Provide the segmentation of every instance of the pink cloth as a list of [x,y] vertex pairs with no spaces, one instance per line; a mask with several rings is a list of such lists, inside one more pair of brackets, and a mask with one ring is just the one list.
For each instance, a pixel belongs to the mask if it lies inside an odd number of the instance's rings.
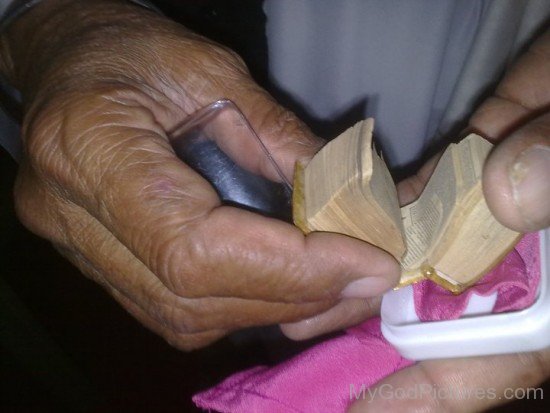
[[516,246],[504,259],[500,264],[487,274],[472,288],[457,296],[444,289],[436,284],[429,281],[423,281],[414,285],[414,299],[416,312],[420,320],[427,321],[454,319],[459,318],[464,311],[472,294],[474,293],[481,296],[488,296],[498,291],[497,300],[493,309],[495,313],[518,310],[530,306],[535,300],[537,288],[540,278],[540,256],[538,232],[524,236]]
[[[404,359],[383,337],[380,330],[380,319],[376,318],[348,330],[345,335],[326,341],[275,367],[259,366],[233,375],[215,387],[194,396],[193,400],[198,407],[225,413],[329,413],[345,412],[353,396],[350,391],[358,392],[362,385],[369,387],[385,377],[412,364],[410,360]],[[472,292],[482,295],[489,295],[498,290],[498,296],[494,311],[498,312],[515,310],[527,307],[533,303],[540,276],[540,260],[537,234],[530,234],[525,236],[512,252],[506,257],[502,263],[489,273],[474,287],[464,294],[456,296],[430,282],[421,282],[414,286],[414,296],[416,312],[421,320],[434,320],[458,318],[465,309]]]

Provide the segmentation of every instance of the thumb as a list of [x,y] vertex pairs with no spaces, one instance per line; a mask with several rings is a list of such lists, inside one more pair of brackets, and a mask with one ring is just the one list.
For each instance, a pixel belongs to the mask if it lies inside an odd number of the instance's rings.
[[498,145],[490,155],[485,165],[483,175],[483,190],[488,205],[494,215],[503,225],[520,232],[536,231],[550,226],[550,113],[546,113],[530,122],[512,134]]

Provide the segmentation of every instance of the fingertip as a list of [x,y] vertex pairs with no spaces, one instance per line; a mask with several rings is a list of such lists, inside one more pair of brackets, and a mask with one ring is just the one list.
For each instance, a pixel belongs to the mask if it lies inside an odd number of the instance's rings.
[[384,293],[395,286],[395,282],[392,276],[381,276],[377,277],[371,276],[352,281],[342,290],[341,295],[344,298],[365,298],[374,297]]
[[320,335],[344,329],[356,325],[373,316],[379,314],[380,300],[380,296],[372,299],[346,299],[342,300],[337,304],[325,312],[297,322],[291,323],[281,324],[280,327],[283,333],[289,338],[296,341],[306,340]]
[[280,327],[281,331],[285,336],[291,340],[296,341],[301,341],[306,340],[314,336],[311,332],[310,324],[312,323],[312,318],[295,323],[282,324],[278,327]]
[[550,225],[550,145],[534,145],[521,153],[515,160],[509,172],[509,175],[512,186],[512,194],[518,210],[523,222],[523,230],[540,230]]
[[531,130],[518,132],[495,148],[487,160],[483,174],[483,189],[487,204],[497,220],[507,227],[519,232],[526,232],[540,230],[550,225],[550,145],[547,138],[542,134],[533,134],[533,128]]
[[508,177],[508,168],[503,164],[498,155],[494,156],[490,156],[484,167],[482,185],[485,198],[488,206],[494,216],[499,222],[507,227],[517,231],[521,230],[523,224],[523,220],[515,203],[511,183]]

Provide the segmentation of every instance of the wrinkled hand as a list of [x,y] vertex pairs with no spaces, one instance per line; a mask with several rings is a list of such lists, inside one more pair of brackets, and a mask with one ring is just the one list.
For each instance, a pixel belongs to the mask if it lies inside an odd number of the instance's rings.
[[[221,204],[214,190],[203,178],[175,157],[166,134],[192,112],[220,98],[229,98],[237,104],[291,179],[295,160],[312,155],[321,144],[293,115],[277,105],[270,96],[252,81],[243,63],[235,54],[151,12],[123,1],[46,1],[39,4],[13,26],[2,50],[5,72],[22,91],[26,105],[23,135],[26,154],[17,179],[15,192],[16,208],[21,221],[34,232],[52,241],[57,248],[85,274],[103,286],[132,315],[178,348],[190,349],[203,346],[231,331],[249,326],[291,322],[320,315],[334,321],[334,314],[346,313],[340,324],[346,325],[364,318],[370,307],[367,301],[356,297],[375,297],[398,282],[398,264],[386,252],[345,236],[318,233],[306,237],[292,225]],[[231,151],[254,172],[268,174],[264,158],[257,147]]]
[[[470,128],[498,144],[486,162],[483,174],[484,193],[488,204],[497,219],[510,228],[523,232],[538,230],[550,226],[550,32],[546,32],[514,66],[497,88],[494,95],[481,105],[470,120]],[[450,411],[463,412],[480,411],[508,401],[515,396],[513,390],[537,386],[550,376],[550,349],[537,352],[486,357],[423,361],[388,377],[377,384],[370,394],[379,394],[372,400],[359,401],[350,409],[350,413],[360,413],[384,411],[399,412],[431,412]],[[434,168],[438,157],[428,162],[417,175],[399,183],[398,188],[401,202],[407,204],[418,197]],[[434,397],[434,393],[427,392],[421,398],[389,399],[384,392],[391,388],[411,389],[419,388],[470,393],[470,397],[458,398]],[[486,397],[477,397],[474,392],[477,388],[485,392]],[[516,396],[524,393],[517,391]]]

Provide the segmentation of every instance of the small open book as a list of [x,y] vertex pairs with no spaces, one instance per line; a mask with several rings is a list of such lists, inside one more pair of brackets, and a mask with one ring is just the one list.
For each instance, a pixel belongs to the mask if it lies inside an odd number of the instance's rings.
[[305,232],[324,231],[340,233],[366,241],[389,252],[401,263],[402,273],[399,287],[427,278],[458,294],[474,283],[494,266],[518,242],[520,234],[504,227],[494,218],[487,206],[482,192],[481,177],[483,163],[492,146],[489,142],[472,133],[458,144],[451,144],[444,153],[420,197],[415,202],[400,208],[394,183],[385,163],[372,148],[373,119],[368,119],[355,125],[322,148],[307,165],[298,163],[296,167],[293,198],[293,215],[295,224]]

